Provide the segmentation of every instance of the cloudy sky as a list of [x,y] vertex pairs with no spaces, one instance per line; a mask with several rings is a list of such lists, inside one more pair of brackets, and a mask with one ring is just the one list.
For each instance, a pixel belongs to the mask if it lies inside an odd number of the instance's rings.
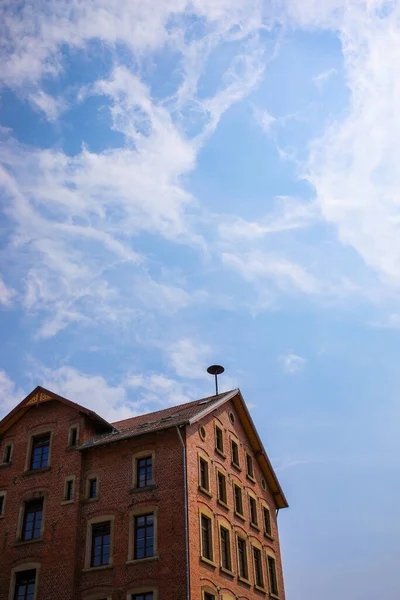
[[227,368],[220,384],[225,390],[240,385],[292,507],[279,514],[288,600],[372,600],[397,597],[400,584],[399,464],[400,220],[400,76],[400,3],[381,0],[148,0],[37,0],[26,3],[3,0],[0,10],[0,205],[0,332],[0,417],[39,383],[93,409],[112,420],[211,394],[214,385],[205,368],[215,361]]

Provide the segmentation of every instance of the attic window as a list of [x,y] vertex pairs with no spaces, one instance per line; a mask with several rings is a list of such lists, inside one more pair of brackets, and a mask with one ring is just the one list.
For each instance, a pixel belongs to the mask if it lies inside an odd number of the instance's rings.
[[229,418],[232,425],[235,423],[235,417],[232,411],[230,411],[229,414]]
[[207,404],[213,401],[213,398],[209,399],[206,399],[199,402],[198,401],[198,406]]
[[166,416],[168,417],[163,417],[161,420],[161,422],[165,422],[170,420],[174,417],[170,416]]
[[146,422],[138,425],[138,428],[142,429],[143,428],[149,427],[149,426],[154,424],[158,422],[156,421],[148,421],[150,422]]

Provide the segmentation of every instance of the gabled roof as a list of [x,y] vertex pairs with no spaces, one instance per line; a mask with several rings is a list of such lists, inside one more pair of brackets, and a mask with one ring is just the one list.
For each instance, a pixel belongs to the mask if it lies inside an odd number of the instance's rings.
[[0,421],[0,437],[31,408],[48,401],[58,401],[84,414],[89,418],[97,423],[102,430],[112,430],[113,426],[93,411],[81,405],[71,401],[51,391],[46,389],[41,386],[38,386],[27,396],[9,413]]
[[234,391],[212,396],[184,404],[127,419],[113,423],[114,431],[94,438],[80,447],[80,449],[85,449],[90,447],[97,446],[124,439],[190,423],[194,419],[206,411],[212,410],[222,402],[224,402],[238,391]]

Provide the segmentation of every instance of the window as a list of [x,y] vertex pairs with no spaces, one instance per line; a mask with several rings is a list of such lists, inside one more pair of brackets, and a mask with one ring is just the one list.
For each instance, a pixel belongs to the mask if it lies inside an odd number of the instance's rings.
[[30,570],[17,572],[15,578],[15,586],[13,600],[34,600],[35,587],[36,577],[36,572],[35,568]]
[[238,485],[234,483],[234,509],[235,513],[241,516],[243,516],[243,505],[242,494],[242,490]]
[[213,560],[212,537],[212,519],[202,513],[201,518],[201,553],[202,557],[206,559],[211,561]]
[[226,476],[220,471],[218,471],[217,474],[218,499],[218,501],[226,505],[227,503],[227,497],[226,480]]
[[148,514],[138,515],[134,517],[134,559],[136,560],[154,556],[154,516],[153,512]]
[[268,536],[272,537],[271,518],[269,509],[267,507],[263,506],[263,519],[264,533]]
[[110,562],[110,551],[111,529],[111,525],[109,521],[107,522],[92,524],[92,536],[91,559],[90,565],[93,567],[108,565]]
[[8,464],[11,462],[12,452],[12,444],[5,445],[3,457],[3,462],[4,464]]
[[153,478],[152,474],[153,468],[153,464],[152,455],[137,459],[137,472],[136,487],[141,488],[149,486],[153,483]]
[[40,538],[41,534],[43,510],[43,499],[39,499],[37,500],[33,500],[25,503],[24,511],[24,515],[22,529],[22,534],[21,538],[26,541]]
[[252,456],[250,456],[247,452],[246,455],[246,469],[247,475],[250,479],[254,479],[253,461]]
[[132,594],[131,597],[132,600],[153,600],[153,592],[151,591],[152,592],[148,592],[136,594]]
[[75,447],[77,444],[77,439],[78,431],[77,427],[71,427],[69,431],[69,446],[71,447]]
[[231,459],[232,465],[233,465],[238,468],[240,468],[239,457],[239,447],[237,443],[232,438],[231,440]]
[[247,555],[246,540],[240,537],[237,537],[238,564],[239,577],[243,579],[248,580],[248,566]]
[[199,485],[201,489],[206,491],[209,492],[209,470],[208,463],[204,458],[200,457],[199,460]]
[[255,584],[257,587],[264,588],[264,581],[262,565],[262,556],[261,551],[258,547],[253,547],[254,574],[255,578]]
[[0,517],[4,515],[5,503],[5,492],[0,492]]
[[275,560],[272,556],[268,555],[267,558],[268,569],[269,583],[270,593],[277,596],[278,594],[278,590],[276,570],[276,564]]
[[97,482],[97,478],[90,478],[89,481],[88,493],[88,497],[89,499],[93,499],[97,498],[97,487],[98,489]]
[[67,479],[65,483],[65,490],[64,499],[65,501],[69,501],[73,500],[74,483],[73,479]]
[[220,534],[221,556],[221,567],[229,571],[232,571],[231,551],[230,534],[230,530],[220,525]]
[[212,594],[208,592],[204,592],[204,600],[215,600],[215,595]]
[[215,425],[215,447],[218,452],[222,454],[224,453],[224,447],[223,432],[221,428],[219,426]]
[[255,498],[249,495],[250,520],[251,524],[255,526],[258,526],[257,505]]
[[42,468],[47,467],[49,462],[50,440],[50,433],[47,434],[33,437],[32,444],[31,456],[30,465],[30,469],[33,470]]

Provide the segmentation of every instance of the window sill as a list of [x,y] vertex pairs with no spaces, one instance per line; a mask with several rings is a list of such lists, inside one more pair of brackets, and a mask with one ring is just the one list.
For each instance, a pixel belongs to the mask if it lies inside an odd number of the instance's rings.
[[113,564],[110,564],[106,565],[96,566],[84,568],[82,571],[83,573],[90,572],[94,572],[99,571],[112,569],[114,568]]
[[209,497],[212,498],[212,495],[210,491],[200,486],[198,486],[198,490],[200,491]]
[[9,462],[4,462],[0,463],[0,468],[3,468],[10,467],[12,463],[11,461]]
[[220,571],[232,577],[234,577],[234,572],[231,570],[225,568],[221,566],[220,567]]
[[91,498],[86,497],[85,499],[84,497],[84,502],[90,503],[97,502],[99,499],[99,497]]
[[156,484],[152,484],[144,487],[134,487],[130,489],[130,493],[136,494],[137,493],[149,491],[156,489],[157,489],[157,485]]
[[278,600],[279,600],[280,597],[277,595],[273,593],[270,593],[269,595],[270,597],[275,599]]
[[224,507],[224,508],[229,510],[229,505],[223,501],[219,499],[217,499],[217,503],[222,506]]
[[256,590],[261,592],[265,594],[267,593],[267,589],[265,587],[257,585],[254,586]]
[[66,505],[74,503],[74,499],[70,499],[72,500],[65,500],[61,502],[61,505]]
[[51,467],[52,466],[45,466],[47,467],[42,467],[37,469],[33,469],[27,470],[21,475],[24,477],[36,474],[44,473],[50,471]]
[[200,556],[200,560],[213,567],[215,567],[217,566],[215,562],[203,556]]
[[246,520],[243,514],[239,513],[236,511],[234,511],[234,515],[244,522]]
[[272,541],[274,541],[274,537],[270,534],[265,531],[264,532],[264,536],[268,539]]
[[242,469],[239,464],[232,462],[231,461],[231,466],[235,468],[237,471],[241,472],[242,470]]
[[250,526],[254,529],[259,532],[261,531],[259,526],[257,526],[259,525],[253,522],[250,522]]
[[159,557],[158,555],[154,555],[156,556],[147,557],[139,559],[133,559],[126,561],[127,566],[128,565],[133,564],[139,564],[147,562],[151,562],[155,561],[159,559]]
[[250,579],[249,581],[247,578],[244,578],[240,576],[238,576],[238,580],[243,583],[244,583],[249,586],[251,585]]
[[226,459],[226,455],[223,451],[216,447],[215,448],[215,452],[219,454],[223,459]]
[[14,546],[20,546],[34,543],[43,542],[43,536],[39,537],[41,538],[36,538],[29,540],[17,540],[14,542]]
[[252,482],[252,483],[256,483],[256,479],[252,476],[247,473],[246,476],[246,478]]
[[69,452],[77,450],[79,445],[81,444],[79,442],[79,444],[77,443],[76,445],[72,446],[68,446],[66,447],[66,451]]

